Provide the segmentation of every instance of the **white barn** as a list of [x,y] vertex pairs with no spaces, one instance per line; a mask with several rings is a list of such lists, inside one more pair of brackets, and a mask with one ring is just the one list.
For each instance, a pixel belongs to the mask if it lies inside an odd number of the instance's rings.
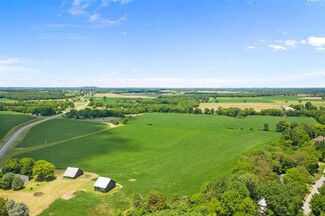
[[81,169],[74,167],[68,167],[65,171],[63,175],[63,177],[69,178],[73,178],[74,179],[82,175],[83,175],[83,171]]
[[95,183],[94,186],[94,190],[97,191],[103,192],[107,192],[111,190],[116,186],[116,182],[113,180],[109,178],[103,177],[98,177],[98,178]]

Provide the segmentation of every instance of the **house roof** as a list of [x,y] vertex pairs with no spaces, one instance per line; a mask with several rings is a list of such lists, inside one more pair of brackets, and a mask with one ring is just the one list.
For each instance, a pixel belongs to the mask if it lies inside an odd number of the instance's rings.
[[325,137],[324,137],[320,135],[320,136],[317,137],[313,139],[313,141],[318,142],[324,142],[325,141]]
[[266,207],[267,207],[266,201],[264,197],[262,197],[257,201],[259,202],[257,202],[259,206]]
[[29,176],[26,175],[16,174],[16,176],[20,177],[24,182],[25,183],[29,181]]
[[79,169],[80,168],[72,167],[68,167],[64,173],[63,176],[66,177],[71,177],[71,178],[75,177]]
[[95,183],[94,186],[94,187],[105,188],[106,188],[109,183],[112,179],[104,177],[98,177],[98,178]]

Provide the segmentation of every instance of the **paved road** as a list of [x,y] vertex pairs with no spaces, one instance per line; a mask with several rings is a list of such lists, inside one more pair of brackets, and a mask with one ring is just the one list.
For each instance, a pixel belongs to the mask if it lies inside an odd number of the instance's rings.
[[[63,112],[63,113],[53,116],[49,117],[33,123],[27,125],[21,128],[17,131],[15,133],[3,146],[0,150],[0,158],[3,156],[10,146],[11,145],[15,142],[18,137],[22,135],[25,131],[36,125],[52,119],[57,118],[65,114],[67,112]],[[78,108],[78,110],[79,110],[86,107],[90,102],[91,101],[87,101],[86,104],[85,104]]]
[[[325,179],[324,175],[322,175],[322,177],[314,184],[310,193],[304,203],[303,206],[304,215],[309,215],[311,212],[310,205],[309,203],[311,199],[314,194],[319,193],[318,191],[318,187],[319,189],[324,183]],[[324,174],[325,170],[324,170],[323,174]]]
[[66,113],[62,113],[60,114],[46,118],[43,119],[39,121],[35,122],[34,122],[23,127],[16,131],[14,135],[6,142],[0,150],[0,157],[2,157],[11,145],[15,142],[18,137],[22,135],[25,131],[36,125],[52,119],[57,118],[65,114]]

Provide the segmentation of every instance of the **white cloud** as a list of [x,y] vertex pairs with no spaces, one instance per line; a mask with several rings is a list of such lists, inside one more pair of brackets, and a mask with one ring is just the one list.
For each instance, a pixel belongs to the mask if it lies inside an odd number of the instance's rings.
[[284,50],[282,51],[287,50],[287,48],[283,46],[274,44],[269,45],[267,46],[273,49],[273,50],[277,51]]
[[26,58],[8,57],[0,57],[0,72],[21,72],[34,71],[34,70],[28,67],[22,66],[19,65],[29,63],[33,61],[31,60]]
[[315,50],[321,51],[325,51],[325,48],[323,47],[315,47]]
[[286,46],[291,47],[295,47],[298,42],[294,40],[290,39],[288,40],[284,40],[283,42]]
[[325,37],[320,37],[310,36],[308,39],[308,44],[311,44],[309,45],[320,47],[325,45]]
[[125,21],[125,19],[121,20],[120,19],[116,20],[112,20],[104,17],[102,19],[101,16],[102,15],[100,12],[102,8],[104,8],[109,7],[110,3],[119,3],[122,5],[124,5],[132,1],[130,0],[73,0],[71,6],[68,10],[68,11],[72,16],[81,15],[86,16],[90,22],[99,21],[106,24],[113,25],[120,23],[121,21]]
[[71,27],[75,28],[82,27],[81,25],[69,24],[46,24],[46,27],[51,28],[67,28]]
[[97,13],[96,13],[94,14],[93,14],[89,16],[89,20],[92,22],[97,21],[95,20],[99,19],[99,16],[101,16]]
[[122,16],[117,19],[114,20],[110,19],[102,19],[102,23],[104,24],[111,25],[116,25],[121,23],[125,21],[126,21],[127,17],[126,13],[125,15]]
[[249,49],[257,49],[257,47],[252,45],[247,47]]

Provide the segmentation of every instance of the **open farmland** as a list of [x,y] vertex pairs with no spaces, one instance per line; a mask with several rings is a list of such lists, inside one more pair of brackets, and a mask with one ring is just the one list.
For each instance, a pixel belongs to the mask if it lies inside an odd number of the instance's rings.
[[[315,123],[313,118],[293,118],[258,116],[251,116],[243,119],[221,116],[178,114],[149,114],[136,117],[126,126],[106,131],[79,139],[58,144],[21,154],[19,157],[31,157],[37,159],[45,159],[51,161],[59,168],[64,168],[68,166],[77,166],[89,171],[113,178],[123,185],[127,194],[137,191],[146,193],[152,189],[156,189],[168,193],[178,192],[184,194],[189,194],[198,191],[203,182],[221,176],[230,174],[232,168],[243,153],[264,144],[278,139],[280,134],[272,131],[266,132],[261,130],[264,123],[269,123],[271,130],[279,120],[286,120],[290,122],[304,122]],[[66,132],[57,133],[57,139],[66,137]],[[39,128],[34,127],[30,133],[40,133]],[[37,142],[41,143],[45,141],[37,137]],[[131,183],[129,179],[137,179]],[[31,137],[29,141],[35,143]]]
[[23,141],[19,143],[17,147],[22,148],[40,145],[53,142],[67,139],[91,133],[108,128],[108,125],[100,123],[96,123],[87,121],[75,120],[58,119],[54,119],[38,125],[33,128],[30,131],[23,140]]
[[35,117],[32,116],[19,113],[6,111],[0,111],[0,120],[1,124],[0,131],[0,139],[2,139],[9,130],[18,125],[24,122],[34,119]]
[[211,109],[212,108],[217,109],[220,107],[224,108],[237,107],[243,109],[248,108],[252,108],[257,111],[261,111],[263,109],[280,109],[284,106],[289,106],[292,104],[296,105],[299,104],[305,104],[306,102],[310,102],[314,105],[318,107],[325,106],[325,100],[320,97],[293,96],[266,96],[264,97],[226,97],[210,98],[208,103],[200,103],[200,108],[203,109],[207,108]]

